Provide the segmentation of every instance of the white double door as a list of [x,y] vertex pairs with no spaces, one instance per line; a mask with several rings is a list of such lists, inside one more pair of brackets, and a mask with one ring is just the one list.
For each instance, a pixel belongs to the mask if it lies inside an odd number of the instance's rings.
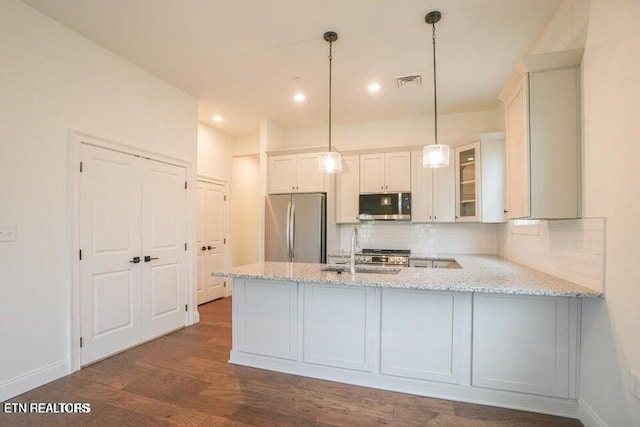
[[226,267],[226,186],[221,184],[202,181],[197,181],[197,203],[198,207],[196,251],[197,255],[197,283],[196,298],[198,305],[226,296],[226,279],[212,276],[211,273],[225,271]]
[[80,202],[80,302],[81,364],[86,364],[184,326],[186,321],[187,262],[186,241],[186,170],[182,167],[83,144],[81,149]]

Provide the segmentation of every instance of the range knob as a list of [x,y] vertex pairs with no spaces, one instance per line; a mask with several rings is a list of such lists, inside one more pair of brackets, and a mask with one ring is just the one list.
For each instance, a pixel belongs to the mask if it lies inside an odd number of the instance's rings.
[[365,257],[365,262],[371,262],[371,258],[372,257],[369,256]]

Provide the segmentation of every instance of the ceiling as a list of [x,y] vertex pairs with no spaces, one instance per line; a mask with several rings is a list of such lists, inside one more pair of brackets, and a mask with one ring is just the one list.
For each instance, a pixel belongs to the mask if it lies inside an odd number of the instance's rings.
[[[438,69],[438,98],[439,114],[491,109],[497,107],[497,95],[520,56],[528,53],[560,4],[559,0],[159,0],[22,0],[28,4],[115,53],[195,97],[199,102],[199,119],[236,137],[257,133],[260,119],[271,119],[287,130],[326,125],[328,121],[328,45],[322,38],[324,31],[334,30],[340,35],[333,47],[333,124],[418,117],[433,114],[431,26],[424,22],[424,15],[431,10],[441,10],[443,18],[436,26]],[[395,87],[395,77],[423,73],[423,86]],[[374,80],[383,85],[379,93],[370,94],[366,86]],[[293,103],[292,96],[298,91],[306,93],[307,100],[302,104]],[[215,114],[223,115],[224,121],[215,125],[210,118]]]

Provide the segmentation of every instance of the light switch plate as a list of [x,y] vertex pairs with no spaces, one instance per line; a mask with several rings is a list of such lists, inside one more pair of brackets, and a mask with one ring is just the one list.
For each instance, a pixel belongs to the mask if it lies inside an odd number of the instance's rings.
[[631,393],[635,398],[640,400],[640,376],[638,373],[631,371],[630,376],[630,385]]
[[0,242],[12,242],[17,240],[17,227],[15,226],[0,226]]

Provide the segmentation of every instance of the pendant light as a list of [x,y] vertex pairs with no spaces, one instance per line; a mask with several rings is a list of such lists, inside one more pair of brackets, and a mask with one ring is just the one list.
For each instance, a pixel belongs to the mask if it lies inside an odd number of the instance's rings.
[[445,167],[449,165],[449,147],[446,145],[438,144],[437,99],[436,70],[436,47],[435,24],[441,20],[441,13],[438,11],[430,11],[425,17],[425,22],[432,25],[433,62],[433,77],[434,99],[434,131],[435,143],[432,145],[428,145],[423,148],[423,158],[422,163],[423,167],[434,168]]
[[338,173],[342,171],[342,157],[340,153],[332,151],[332,109],[331,111],[332,103],[332,45],[338,38],[337,33],[330,31],[324,33],[324,40],[329,43],[329,120],[328,129],[329,151],[320,154],[319,159],[319,171],[326,173]]

